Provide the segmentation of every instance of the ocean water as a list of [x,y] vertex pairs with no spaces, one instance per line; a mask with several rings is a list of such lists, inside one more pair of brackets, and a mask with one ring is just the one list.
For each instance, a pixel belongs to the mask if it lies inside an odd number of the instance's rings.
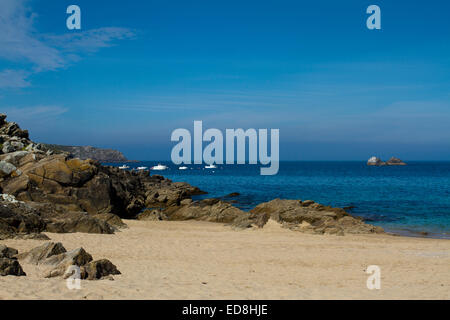
[[[216,169],[205,169],[203,165],[188,165],[189,170],[179,170],[177,166],[169,162],[159,162],[170,167],[163,171],[152,171],[152,174],[160,174],[175,181],[187,182],[209,193],[206,197],[221,197],[236,191],[241,195],[236,197],[234,205],[248,211],[259,203],[269,201],[275,198],[313,200],[322,204],[337,207],[352,207],[348,212],[363,218],[366,222],[383,227],[386,231],[404,235],[423,236],[423,232],[429,233],[425,236],[450,239],[450,162],[408,162],[408,166],[396,166],[374,167],[368,166],[363,162],[281,162],[279,173],[274,176],[260,176],[258,165],[218,165]],[[156,160],[128,165],[132,167],[145,166],[151,167],[159,163]]]

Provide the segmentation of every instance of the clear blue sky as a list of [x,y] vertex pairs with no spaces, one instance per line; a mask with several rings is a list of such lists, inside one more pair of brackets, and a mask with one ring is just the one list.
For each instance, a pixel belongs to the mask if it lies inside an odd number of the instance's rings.
[[[2,0],[0,4],[0,112],[7,112],[10,119],[29,129],[34,140],[51,143],[119,148],[131,159],[170,159],[170,134],[175,127],[192,129],[194,120],[202,120],[205,128],[280,128],[280,159],[291,160],[364,160],[373,155],[388,157],[393,155],[410,160],[450,160],[450,1],[325,0],[309,1],[184,1],[30,0]],[[80,5],[82,12],[82,31],[69,31],[66,27],[66,7],[72,4]],[[382,30],[366,29],[366,9],[371,3],[381,7]]]

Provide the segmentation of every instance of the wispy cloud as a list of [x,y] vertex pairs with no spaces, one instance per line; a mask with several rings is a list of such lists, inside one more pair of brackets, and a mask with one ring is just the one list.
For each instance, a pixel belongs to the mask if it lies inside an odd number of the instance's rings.
[[[27,78],[30,74],[48,71],[52,71],[67,67],[81,58],[84,54],[96,52],[100,49],[113,45],[115,40],[129,39],[134,37],[135,33],[131,29],[110,27],[88,30],[84,30],[80,32],[62,35],[46,34],[39,33],[34,27],[34,23],[37,18],[36,14],[32,13],[28,5],[28,0],[2,0],[0,16],[0,59],[20,65],[16,70],[6,70],[0,71],[0,88],[9,88],[14,87],[21,88],[29,85]],[[24,63],[27,67],[24,71],[23,67]]]
[[7,114],[9,119],[18,122],[29,120],[39,121],[40,120],[52,118],[57,117],[67,112],[68,110],[67,108],[59,106],[34,106],[32,107],[2,107],[1,112]]
[[22,70],[5,70],[0,72],[0,88],[22,88],[27,87],[31,84],[27,81],[28,73]]

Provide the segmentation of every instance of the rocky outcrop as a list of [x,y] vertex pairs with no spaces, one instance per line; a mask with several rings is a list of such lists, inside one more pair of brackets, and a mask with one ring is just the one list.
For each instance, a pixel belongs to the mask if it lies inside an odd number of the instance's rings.
[[292,230],[317,234],[332,234],[343,235],[348,233],[353,234],[383,233],[383,229],[365,223],[360,219],[352,216],[344,210],[340,208],[334,208],[316,203],[310,200],[303,201],[299,200],[286,200],[276,199],[269,202],[263,203],[254,208],[250,212],[256,215],[265,214],[270,216],[270,218],[282,224],[283,226]]
[[[245,212],[235,207],[228,203],[218,199],[208,199],[204,200],[169,207],[162,211],[155,210],[145,213],[148,220],[167,220],[171,221],[194,220],[223,223],[239,229],[252,228],[250,227],[263,228],[270,218],[281,224],[285,227],[292,230],[317,234],[335,234],[339,235],[350,234],[358,234],[381,233],[383,232],[382,228],[376,227],[365,223],[360,219],[352,216],[344,210],[340,208],[334,208],[316,203],[311,200],[299,201],[301,200],[286,200],[276,199],[269,202],[263,203],[257,206],[249,212]],[[162,213],[164,218],[160,219]]]
[[89,146],[68,146],[49,144],[42,144],[46,149],[51,150],[55,153],[68,153],[74,158],[78,158],[83,160],[92,159],[104,163],[128,162],[128,159],[119,151],[111,149],[106,149]]
[[6,276],[10,275],[17,276],[24,276],[26,275],[22,268],[17,259],[18,250],[2,245],[0,245],[0,276]]
[[17,255],[17,258],[24,263],[27,263],[41,266],[44,270],[44,277],[49,278],[64,276],[62,277],[66,278],[72,275],[68,273],[69,267],[76,266],[80,268],[80,279],[97,280],[107,276],[120,274],[120,272],[115,265],[108,260],[104,259],[93,261],[93,257],[82,248],[78,248],[70,251],[67,251],[61,243],[48,242],[25,253]]
[[48,240],[49,238],[40,232],[67,233],[80,232],[89,233],[112,234],[116,227],[123,227],[124,225],[120,218],[111,214],[106,214],[95,216],[90,215],[85,212],[58,211],[56,207],[51,203],[21,202],[12,198],[12,201],[0,200],[0,239],[16,238],[27,239]]
[[82,211],[95,215],[96,214],[113,213],[122,217],[132,218],[146,207],[155,206],[167,206],[178,202],[195,194],[202,193],[199,189],[184,183],[173,183],[169,180],[159,176],[150,176],[148,171],[133,172],[111,167],[101,166],[97,161],[74,159],[64,154],[58,154],[44,157],[37,155],[33,157],[25,156],[19,161],[20,174],[12,175],[0,182],[0,186],[4,192],[15,196],[18,200],[49,203],[53,204],[62,210],[75,212]]
[[382,166],[387,164],[380,159],[380,158],[374,156],[372,157],[367,161],[367,165],[372,166]]
[[367,165],[372,166],[385,166],[402,165],[406,165],[406,163],[399,159],[394,157],[392,157],[387,161],[385,162],[380,159],[380,158],[373,156],[368,160]]
[[386,160],[386,164],[389,165],[398,165],[402,166],[407,164],[401,160],[400,159],[395,157],[391,157],[387,162]]

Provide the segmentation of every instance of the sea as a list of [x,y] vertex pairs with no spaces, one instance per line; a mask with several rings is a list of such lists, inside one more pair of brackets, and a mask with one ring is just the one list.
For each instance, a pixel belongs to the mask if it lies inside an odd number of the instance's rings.
[[231,193],[240,193],[233,200],[233,205],[244,210],[250,210],[258,204],[277,198],[290,199],[313,200],[321,204],[344,208],[353,215],[361,217],[368,223],[382,227],[388,232],[401,235],[450,239],[450,162],[410,162],[405,166],[385,166],[379,167],[367,166],[365,162],[354,161],[350,162],[290,161],[280,162],[279,173],[273,176],[260,176],[260,165],[217,165],[217,168],[208,169],[203,165],[187,165],[188,170],[179,170],[179,166],[167,161],[143,161],[136,163],[128,163],[131,169],[141,166],[152,167],[158,164],[167,165],[168,169],[161,171],[151,171],[151,174],[159,174],[174,181],[182,181],[198,187],[209,193],[196,198],[223,197]]

